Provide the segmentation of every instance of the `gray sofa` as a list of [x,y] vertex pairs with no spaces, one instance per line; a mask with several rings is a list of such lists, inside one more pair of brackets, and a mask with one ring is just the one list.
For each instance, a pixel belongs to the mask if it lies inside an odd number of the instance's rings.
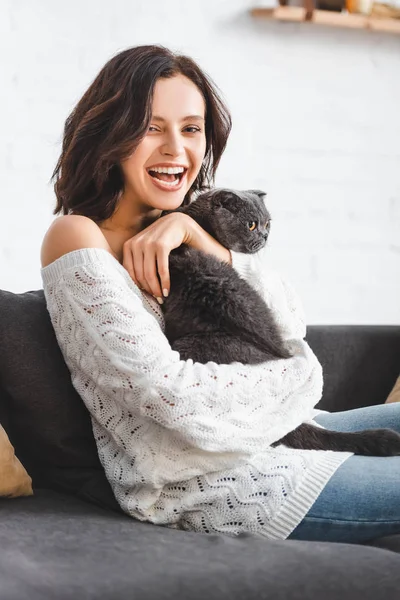
[[[0,291],[0,418],[20,459],[33,478],[34,496],[14,499],[0,499],[0,600],[138,599],[143,600],[248,599],[261,600],[265,598],[292,600],[314,598],[364,600],[382,598],[394,600],[400,598],[400,534],[359,545],[290,541],[271,541],[248,534],[234,538],[177,531],[133,520],[119,511],[98,460],[87,412],[71,385],[69,374],[57,345],[47,313],[42,290],[22,294]],[[306,337],[324,366],[325,376],[324,395],[319,407],[334,411],[381,403],[385,400],[398,375],[400,358],[400,327],[366,326],[310,326]]]

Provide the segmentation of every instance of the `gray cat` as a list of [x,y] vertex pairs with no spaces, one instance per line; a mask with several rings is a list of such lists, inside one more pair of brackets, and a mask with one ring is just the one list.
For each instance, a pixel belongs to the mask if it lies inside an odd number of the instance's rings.
[[[166,335],[173,349],[178,351],[183,359],[191,358],[196,362],[230,363],[236,361],[252,364],[291,356],[282,338],[269,308],[259,294],[226,263],[195,249],[183,245],[170,253],[169,264],[171,283],[171,291],[163,306],[165,319]],[[262,199],[263,193],[250,191],[237,193],[226,190],[214,190],[202,194],[196,201],[178,211],[188,214],[225,247],[244,253],[253,253],[265,246],[270,228],[270,216]]]
[[[262,298],[231,266],[204,252],[183,245],[171,252],[169,259],[171,286],[170,293],[162,305],[165,319],[166,335],[173,349],[179,352],[181,359],[204,363],[211,361],[220,364],[229,364],[236,361],[245,364],[254,364],[293,356],[283,340],[271,311]],[[226,189],[214,189],[203,193],[192,203],[176,210],[190,216],[205,230],[228,249],[243,253],[255,253],[266,245],[270,229],[271,217],[264,203],[265,193],[259,190],[237,191]],[[327,430],[307,423],[303,423],[272,446],[284,444],[292,448],[343,451],[347,451],[362,455],[389,456],[400,454],[400,434],[389,429],[377,429],[348,433]]]

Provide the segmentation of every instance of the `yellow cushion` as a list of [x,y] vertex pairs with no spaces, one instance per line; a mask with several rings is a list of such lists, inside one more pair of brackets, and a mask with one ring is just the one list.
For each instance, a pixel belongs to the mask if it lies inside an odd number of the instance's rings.
[[385,403],[398,402],[400,402],[400,376],[399,376],[396,382]]
[[20,496],[28,496],[33,495],[32,484],[32,480],[21,463],[15,455],[13,447],[3,427],[0,424],[0,497],[5,497],[12,498]]

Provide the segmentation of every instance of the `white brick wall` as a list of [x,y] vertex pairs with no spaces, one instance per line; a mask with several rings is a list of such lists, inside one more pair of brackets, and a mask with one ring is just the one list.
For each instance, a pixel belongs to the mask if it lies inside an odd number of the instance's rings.
[[2,0],[0,7],[1,94],[0,99],[0,151],[1,213],[0,230],[0,288],[18,292],[41,287],[39,253],[41,238],[52,219],[53,193],[48,181],[59,153],[64,120],[99,69],[117,51],[141,43],[160,43],[192,55],[220,86],[233,114],[234,129],[221,165],[217,185],[239,188],[257,187],[266,190],[274,220],[269,251],[273,260],[293,282],[304,300],[309,323],[400,323],[400,37],[374,33],[318,28],[314,26],[256,21],[246,11],[257,2],[250,0],[155,0],[151,1],[117,0],[70,0],[62,3],[51,0]]

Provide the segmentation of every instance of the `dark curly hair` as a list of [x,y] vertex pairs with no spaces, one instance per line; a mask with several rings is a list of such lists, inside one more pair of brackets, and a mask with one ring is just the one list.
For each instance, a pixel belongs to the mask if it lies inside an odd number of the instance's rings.
[[231,117],[213,82],[191,58],[173,52],[163,46],[147,45],[130,48],[119,53],[106,63],[65,122],[62,151],[52,176],[57,202],[53,214],[77,214],[87,216],[98,222],[108,219],[114,212],[124,184],[120,163],[132,153],[146,134],[151,118],[153,93],[157,78],[168,78],[181,74],[191,80],[203,95],[206,107],[205,133],[206,137],[206,154],[200,171],[184,199],[183,205],[190,203],[194,192],[206,189],[214,182],[215,173],[226,144],[231,128]]

